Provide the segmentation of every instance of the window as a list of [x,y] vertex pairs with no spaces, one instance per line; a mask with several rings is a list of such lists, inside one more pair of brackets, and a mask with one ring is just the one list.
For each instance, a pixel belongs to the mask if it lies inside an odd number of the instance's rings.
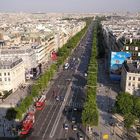
[[138,88],[140,88],[140,84],[138,84]]
[[4,76],[6,76],[6,73],[4,73]]
[[2,75],[0,72],[0,77]]
[[128,86],[131,86],[131,83],[128,83]]
[[10,78],[8,78],[8,81],[10,81]]
[[10,72],[8,72],[8,77],[10,74]]
[[5,81],[7,81],[7,78],[5,78]]
[[129,50],[129,48],[130,47],[126,46],[126,50]]
[[140,77],[139,76],[138,81],[140,81]]
[[131,77],[129,77],[129,80],[131,80]]
[[138,52],[138,56],[140,56],[140,52]]
[[133,77],[133,80],[135,80],[135,77]]
[[132,84],[132,87],[135,87],[135,84]]
[[0,78],[0,81],[2,81],[2,78]]
[[138,47],[135,47],[135,51],[138,51]]

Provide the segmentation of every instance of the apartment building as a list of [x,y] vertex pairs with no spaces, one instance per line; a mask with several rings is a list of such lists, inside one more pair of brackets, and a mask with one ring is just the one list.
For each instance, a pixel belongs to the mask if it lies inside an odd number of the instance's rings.
[[8,49],[2,49],[0,50],[0,54],[1,58],[10,58],[8,59],[12,58],[11,59],[15,57],[17,57],[22,58],[25,64],[24,66],[27,72],[28,71],[29,71],[33,68],[37,66],[36,57],[34,50],[30,48],[27,46],[21,46],[19,47],[12,47]]
[[123,51],[130,52],[131,52],[132,58],[134,60],[140,59],[140,38],[135,39],[137,38],[126,38],[125,40],[125,44],[123,48]]
[[25,83],[25,74],[24,63],[22,59],[23,58],[16,58],[18,57],[11,59],[7,58],[9,59],[1,59],[0,62],[0,92],[3,93],[3,91],[9,91],[13,92],[17,90],[19,86]]
[[140,61],[128,60],[126,61],[125,61],[122,68],[121,79],[121,87],[124,92],[127,92],[131,94],[131,95],[135,95],[140,96]]

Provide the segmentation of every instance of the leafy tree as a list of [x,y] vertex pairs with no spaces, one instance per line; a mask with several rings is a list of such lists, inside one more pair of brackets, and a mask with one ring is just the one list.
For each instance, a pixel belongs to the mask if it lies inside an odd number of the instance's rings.
[[128,115],[127,113],[124,117],[124,124],[125,128],[129,129],[134,123],[135,119],[135,116],[133,114],[129,113]]
[[139,97],[135,97],[131,96],[133,97],[134,108],[133,109],[133,113],[136,117],[140,119],[140,98]]
[[120,93],[117,97],[116,105],[117,109],[117,111],[123,114],[123,115],[131,113],[133,109],[133,100],[130,94],[128,93]]
[[87,91],[87,99],[85,103],[83,112],[82,113],[82,123],[86,126],[97,126],[98,124],[99,115],[97,106],[96,101],[96,94],[97,78],[97,65],[98,67],[96,57],[97,54],[96,49],[96,37],[97,31],[96,33],[96,28],[94,28],[93,47],[92,45],[92,48],[91,55],[89,64],[88,69],[87,86],[88,86]]

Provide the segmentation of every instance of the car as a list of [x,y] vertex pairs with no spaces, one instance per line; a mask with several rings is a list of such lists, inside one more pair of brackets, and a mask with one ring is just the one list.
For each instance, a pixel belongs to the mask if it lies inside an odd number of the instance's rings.
[[82,133],[79,132],[78,135],[79,140],[84,140],[84,138],[82,134]]
[[84,73],[84,76],[87,77],[87,73]]
[[75,58],[73,58],[73,61],[75,61]]
[[72,130],[76,131],[78,127],[76,126],[78,125],[73,125],[72,128]]
[[64,101],[64,99],[65,101],[64,96],[60,96],[59,100],[60,98],[60,101]]
[[67,130],[69,129],[69,126],[66,122],[64,125],[64,129]]
[[76,123],[76,118],[74,117],[72,117],[71,120],[72,123]]
[[56,96],[55,98],[57,102],[58,101],[60,100],[60,96]]
[[75,107],[72,109],[75,111],[77,111],[77,108]]
[[69,63],[67,63],[64,65],[64,69],[67,70],[69,67]]

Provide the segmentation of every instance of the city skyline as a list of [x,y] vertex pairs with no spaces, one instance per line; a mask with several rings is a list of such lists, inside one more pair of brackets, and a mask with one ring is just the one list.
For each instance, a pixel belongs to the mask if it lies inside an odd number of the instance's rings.
[[116,1],[106,0],[107,1],[99,0],[88,0],[84,1],[78,0],[66,0],[68,1],[63,0],[59,0],[59,2],[56,0],[50,0],[52,1],[46,0],[42,0],[38,1],[32,0],[29,1],[25,0],[5,0],[1,0],[0,8],[0,12],[80,12],[84,13],[95,12],[128,12],[126,11],[133,12],[139,12],[140,10],[140,1],[138,0],[129,1],[131,0],[125,0],[121,1],[121,0]]

